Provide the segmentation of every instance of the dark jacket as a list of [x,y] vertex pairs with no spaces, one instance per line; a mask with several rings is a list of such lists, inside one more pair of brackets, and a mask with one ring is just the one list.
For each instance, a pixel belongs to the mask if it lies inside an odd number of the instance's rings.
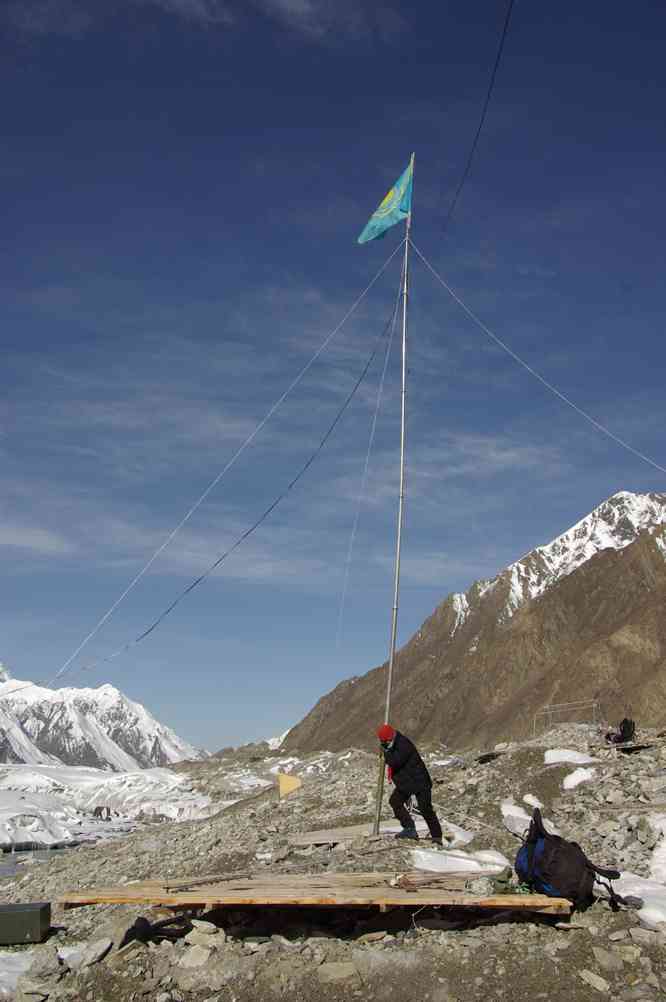
[[432,781],[424,762],[411,740],[397,731],[392,748],[384,749],[383,755],[386,763],[392,770],[393,774],[392,778],[397,789],[406,793],[415,793],[430,789],[432,785]]

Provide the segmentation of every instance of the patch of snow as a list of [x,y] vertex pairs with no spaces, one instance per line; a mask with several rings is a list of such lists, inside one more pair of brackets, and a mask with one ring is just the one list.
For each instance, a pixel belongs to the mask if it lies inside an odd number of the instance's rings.
[[35,950],[29,950],[18,952],[0,951],[0,998],[13,998],[15,993],[19,977],[26,972],[33,962],[35,954]]
[[657,815],[651,815],[648,819],[654,830],[661,833],[661,837],[653,852],[650,869],[650,874],[652,878],[666,885],[666,815],[661,814]]
[[508,576],[509,592],[503,615],[509,619],[518,607],[527,601],[538,597],[555,583],[567,576],[604,549],[622,550],[637,538],[641,532],[666,523],[666,495],[652,494],[639,494],[623,491],[617,493],[597,507],[587,516],[548,544],[536,548],[508,567],[495,581]]
[[284,742],[291,729],[292,728],[288,728],[283,734],[277,737],[273,737],[266,740],[270,750],[274,751],[279,749]]
[[452,639],[458,629],[463,625],[469,613],[469,604],[466,595],[461,593],[453,593],[452,598],[453,611],[454,611],[456,618],[450,634]]
[[662,553],[666,558],[666,539],[663,534],[655,536],[655,542]]
[[411,852],[412,864],[414,868],[425,871],[445,873],[467,872],[476,876],[491,875],[497,874],[510,866],[509,860],[502,854],[493,850],[488,850],[471,853],[460,850],[441,850],[413,849]]
[[280,760],[269,770],[271,774],[284,773],[289,774],[294,770],[295,766],[299,765],[301,761],[298,757],[291,756]]
[[525,794],[522,799],[525,803],[534,808],[542,809],[544,805],[536,796],[529,794]]
[[234,771],[230,771],[224,775],[225,785],[229,791],[242,792],[272,785],[271,781],[257,775],[247,768],[243,768]]
[[[529,826],[532,819],[522,807],[516,804],[510,797],[501,802],[500,807],[505,828],[513,834],[522,838]],[[547,831],[553,834],[559,834],[558,830],[552,822],[546,818],[542,819]]]
[[549,765],[567,763],[578,765],[584,765],[596,762],[597,760],[587,754],[570,749],[557,749],[547,749],[544,755],[544,764]]
[[593,768],[581,768],[576,769],[565,777],[562,784],[564,789],[567,790],[573,789],[581,783],[592,780],[596,775],[596,770]]
[[529,827],[531,818],[523,808],[510,799],[502,801],[500,807],[504,825],[512,834],[521,837]]

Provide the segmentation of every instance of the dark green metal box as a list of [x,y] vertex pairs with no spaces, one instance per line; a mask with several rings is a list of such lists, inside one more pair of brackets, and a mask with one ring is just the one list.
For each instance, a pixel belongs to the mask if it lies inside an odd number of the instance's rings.
[[48,901],[24,904],[0,904],[0,945],[14,945],[24,943],[38,943],[44,940],[50,928],[51,922],[51,905]]

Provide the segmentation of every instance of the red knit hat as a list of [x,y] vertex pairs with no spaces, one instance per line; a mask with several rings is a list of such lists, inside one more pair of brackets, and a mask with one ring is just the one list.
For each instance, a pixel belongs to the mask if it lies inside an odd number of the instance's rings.
[[395,729],[386,723],[379,727],[376,732],[377,736],[380,741],[390,741],[394,738],[396,733]]

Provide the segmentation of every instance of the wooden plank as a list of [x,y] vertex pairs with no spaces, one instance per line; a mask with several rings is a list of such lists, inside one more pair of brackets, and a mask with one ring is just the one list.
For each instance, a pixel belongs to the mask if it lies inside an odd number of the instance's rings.
[[[336,828],[318,830],[302,833],[296,833],[289,835],[288,840],[290,845],[301,846],[335,844],[359,839],[373,837],[371,822]],[[380,822],[380,836],[389,836],[398,833],[401,829],[400,824],[394,820]],[[428,831],[427,825],[421,818],[415,818],[416,830],[427,835]]]
[[447,906],[534,911],[547,914],[568,914],[571,909],[570,901],[538,895],[500,895],[485,897],[454,891],[444,886],[417,887],[413,890],[390,886],[391,873],[352,873],[348,874],[294,875],[277,875],[205,885],[185,891],[167,891],[156,880],[116,887],[66,892],[59,901],[66,907],[97,904],[146,904],[185,908],[195,907],[288,905],[293,906],[380,907],[411,906]]

